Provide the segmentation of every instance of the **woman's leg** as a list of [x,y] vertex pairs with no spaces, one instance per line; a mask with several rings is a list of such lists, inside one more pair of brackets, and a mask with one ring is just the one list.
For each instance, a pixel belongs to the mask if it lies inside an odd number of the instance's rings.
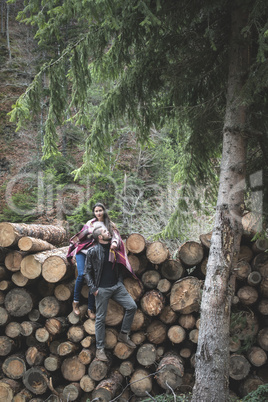
[[76,256],[77,267],[78,275],[76,279],[74,291],[74,300],[75,302],[79,302],[82,288],[84,280],[84,276],[83,275],[84,271],[84,267],[85,263],[86,255],[82,253],[77,253]]

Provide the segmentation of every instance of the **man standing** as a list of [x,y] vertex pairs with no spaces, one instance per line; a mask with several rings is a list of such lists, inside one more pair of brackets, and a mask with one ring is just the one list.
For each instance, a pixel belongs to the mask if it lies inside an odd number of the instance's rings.
[[86,257],[84,275],[90,293],[95,295],[96,311],[95,331],[96,341],[96,356],[99,360],[106,361],[108,360],[104,350],[105,342],[105,320],[108,304],[110,298],[119,303],[125,310],[125,312],[118,340],[124,343],[131,348],[137,347],[129,338],[129,333],[137,307],[135,302],[126,289],[123,283],[119,268],[117,264],[110,262],[114,260],[111,255],[118,246],[116,242],[111,242],[111,235],[108,230],[102,227],[96,227],[93,232],[93,238],[98,242],[95,246],[89,249]]

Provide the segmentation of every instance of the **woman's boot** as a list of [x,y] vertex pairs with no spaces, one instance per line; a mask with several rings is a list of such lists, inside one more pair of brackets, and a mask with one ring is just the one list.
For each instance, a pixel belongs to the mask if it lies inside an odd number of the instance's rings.
[[73,306],[73,313],[78,316],[80,315],[79,304],[79,302],[73,301],[72,308]]

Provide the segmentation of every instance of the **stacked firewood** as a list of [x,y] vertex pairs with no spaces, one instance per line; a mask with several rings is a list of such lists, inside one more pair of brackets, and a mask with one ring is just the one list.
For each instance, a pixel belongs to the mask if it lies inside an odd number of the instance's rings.
[[[82,288],[83,302],[80,307],[81,317],[75,316],[72,311],[72,302],[76,273],[75,265],[71,265],[66,259],[68,236],[64,228],[58,226],[26,224],[0,223],[0,232],[0,401],[80,401],[93,400],[110,401],[115,399],[121,402],[143,400],[150,395],[156,395],[165,392],[190,392],[194,383],[195,354],[198,338],[200,302],[210,244],[211,234],[200,235],[200,242],[188,241],[181,245],[172,257],[163,241],[147,242],[141,234],[133,233],[126,238],[125,243],[131,265],[139,281],[126,273],[124,283],[138,307],[132,326],[131,338],[137,346],[135,351],[117,340],[124,313],[123,308],[110,299],[106,320],[106,350],[110,361],[102,362],[95,358],[95,321],[86,317],[88,289],[86,285]],[[259,239],[252,243],[252,222],[247,218],[244,223],[244,234],[239,257],[234,272],[236,279],[236,290],[233,299],[230,339],[230,388],[235,395],[244,396],[260,385],[268,382],[267,352],[268,348],[268,328],[266,318],[268,314],[268,264],[267,241]]]

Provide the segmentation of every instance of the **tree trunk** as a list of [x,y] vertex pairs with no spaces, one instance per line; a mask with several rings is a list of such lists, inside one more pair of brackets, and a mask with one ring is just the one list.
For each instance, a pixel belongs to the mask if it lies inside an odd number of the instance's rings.
[[75,283],[75,279],[72,280],[68,282],[62,283],[56,286],[54,292],[55,297],[60,301],[65,301],[70,300],[73,295]]
[[43,343],[48,342],[50,338],[50,335],[46,328],[42,327],[41,327],[37,329],[35,333],[35,337],[38,342]]
[[44,366],[49,372],[53,372],[59,369],[61,365],[61,358],[57,355],[51,355],[46,358],[45,358],[44,362]]
[[58,249],[48,250],[38,253],[30,255],[24,257],[21,263],[21,271],[24,276],[30,279],[34,279],[38,277],[42,274],[45,280],[50,283],[54,283],[59,281],[65,276],[68,269],[69,265],[66,258],[68,247],[64,247]]
[[47,225],[28,224],[20,223],[12,223],[4,222],[0,224],[0,247],[8,247],[12,246],[17,245],[19,240],[24,236],[28,236],[41,239],[51,243],[55,245],[59,245],[67,240],[67,234],[64,228],[59,226]]
[[12,400],[12,402],[27,402],[31,400],[33,396],[31,392],[25,388],[20,391],[20,392],[16,394]]
[[159,317],[161,321],[165,324],[172,324],[176,321],[178,317],[177,315],[169,305],[166,305],[161,312],[160,316]]
[[88,393],[94,390],[95,386],[95,381],[91,379],[88,375],[86,375],[82,377],[80,381],[80,386],[83,391],[87,393]]
[[23,380],[25,387],[36,395],[41,395],[45,393],[47,389],[48,375],[44,367],[40,366],[41,367],[37,366],[31,368],[24,373]]
[[268,249],[268,239],[257,239],[253,245],[252,250],[255,254],[258,254],[264,252]]
[[139,348],[136,355],[136,358],[139,364],[140,364],[143,366],[148,367],[155,363],[156,362],[157,354],[156,349],[154,345],[150,343],[146,343],[139,347]]
[[6,309],[4,307],[0,307],[0,326],[2,326],[7,325],[10,320],[10,316]]
[[255,271],[259,271],[263,278],[264,277],[268,276],[268,253],[264,252],[259,254],[254,258],[254,259],[252,263],[253,270]]
[[255,303],[257,301],[258,297],[258,292],[254,287],[250,286],[243,286],[238,290],[237,295],[238,296],[241,303],[245,305],[251,305]]
[[146,330],[147,337],[148,341],[157,345],[161,344],[162,343],[166,340],[167,334],[167,330],[166,325],[162,322],[158,320],[153,320],[149,325]]
[[144,292],[144,289],[141,283],[140,283],[134,278],[130,278],[130,277],[124,279],[124,285],[129,293],[135,301],[138,301],[140,299]]
[[66,358],[63,362],[61,366],[61,371],[64,378],[69,381],[73,382],[80,381],[81,379],[85,374],[86,370],[86,366],[80,362],[80,361],[77,356],[73,356],[73,357]]
[[144,295],[141,300],[141,307],[144,312],[150,316],[155,316],[159,314],[160,314],[164,307],[164,298],[162,294],[159,291],[155,290],[151,290]]
[[171,287],[171,282],[166,279],[160,279],[157,285],[157,288],[161,293],[166,294],[168,293]]
[[169,252],[166,246],[163,242],[157,241],[155,241],[147,246],[146,251],[146,255],[149,261],[153,264],[158,264],[156,265],[163,263],[169,256]]
[[[58,335],[64,332],[68,329],[69,325],[65,317],[51,317],[53,318],[49,318],[46,320],[45,327],[51,335]],[[67,338],[70,340],[72,339]]]
[[186,329],[193,329],[196,323],[196,320],[193,314],[184,314],[180,316],[178,321],[181,326]]
[[134,371],[134,367],[132,362],[130,361],[123,361],[120,365],[119,370],[121,374],[125,377],[129,377]]
[[110,361],[104,362],[105,361],[101,361],[96,358],[92,361],[88,368],[88,374],[92,380],[93,379],[95,381],[100,381],[105,378],[111,365],[111,357],[108,353],[107,356],[109,360]]
[[113,300],[111,298],[108,303],[107,314],[106,313],[105,324],[108,326],[115,326],[121,324],[121,323],[123,320],[124,315],[124,311],[123,307]]
[[116,329],[112,328],[106,328],[105,333],[105,348],[108,349],[114,349],[115,345],[116,347],[118,336],[118,332]]
[[211,243],[212,232],[211,232],[204,234],[200,235],[199,239],[202,244],[206,249],[210,249]]
[[68,247],[64,247],[59,249],[55,252],[51,251],[51,255],[48,255],[44,262],[42,264],[42,275],[45,280],[50,283],[54,283],[58,282],[63,279],[67,279],[69,277],[73,274],[73,266],[68,263],[66,254],[67,256]]
[[141,275],[146,269],[148,264],[148,260],[146,256],[147,255],[142,254],[138,255],[130,254],[128,256],[129,261],[134,273],[137,275]]
[[247,279],[247,278],[251,272],[251,265],[246,261],[239,261],[234,268],[234,272],[237,278],[238,279],[242,281]]
[[47,317],[45,318],[50,318],[58,316],[64,316],[65,311],[66,313],[66,308],[67,306],[57,300],[56,297],[52,296],[47,296],[40,300],[39,305],[39,310],[42,316]]
[[45,241],[40,239],[27,236],[21,238],[18,242],[18,247],[23,251],[27,251],[33,253],[54,249],[56,247],[55,246]]
[[21,328],[21,335],[25,337],[27,337],[33,334],[37,329],[41,327],[41,325],[39,322],[23,321],[20,326]]
[[189,267],[193,267],[200,263],[202,261],[204,254],[203,248],[201,244],[194,241],[187,241],[179,247],[178,254],[179,258],[185,266]]
[[146,244],[145,240],[143,236],[137,233],[133,233],[127,238],[126,243],[126,247],[128,251],[134,254],[138,254],[144,251],[146,246]]
[[14,288],[8,292],[5,298],[5,307],[9,314],[15,317],[21,317],[27,314],[32,310],[33,306],[33,301],[32,297],[30,293],[24,289],[16,288]]
[[163,358],[160,362],[157,368],[156,379],[158,383],[162,388],[167,390],[171,388],[175,389],[182,384],[182,378],[184,374],[184,369],[182,361],[180,357],[174,352],[168,352]]
[[230,363],[229,374],[232,379],[239,380],[246,378],[249,373],[250,369],[250,365],[247,359],[242,355],[236,354],[234,354],[230,356]]
[[81,392],[81,388],[79,383],[71,383],[64,387],[64,389],[62,395],[64,399],[64,400],[71,401],[75,401],[80,400]]
[[268,327],[266,327],[259,331],[257,340],[261,348],[267,352],[268,350]]
[[65,341],[60,343],[57,348],[57,352],[59,356],[66,356],[75,353],[79,348],[79,346],[69,341]]
[[260,300],[258,306],[258,311],[262,314],[266,316],[268,315],[268,299],[266,298],[264,298]]
[[162,263],[161,266],[161,273],[164,278],[174,281],[180,279],[184,274],[185,270],[180,260],[168,259]]
[[196,278],[197,277],[190,276],[183,278],[174,283],[171,289],[170,300],[170,305],[172,309],[176,312],[180,312],[182,314],[189,314],[195,311],[199,311],[200,302],[201,296],[201,281]]
[[156,288],[161,278],[161,277],[160,273],[156,270],[147,270],[142,276],[141,280],[144,286],[149,289],[153,289]]
[[7,402],[13,402],[13,398],[16,393],[20,391],[21,387],[21,383],[15,380],[8,378],[4,378],[0,380],[0,401]]
[[132,392],[136,395],[141,397],[146,396],[147,396],[147,392],[150,393],[152,389],[152,380],[150,376],[148,371],[144,369],[137,369],[133,374],[131,377],[130,382],[130,387]]
[[43,349],[39,346],[32,346],[28,348],[25,354],[26,359],[27,363],[31,366],[37,366],[42,365],[46,356],[46,352],[45,348]]
[[129,358],[133,353],[135,349],[130,348],[130,347],[125,344],[121,342],[118,342],[115,347],[113,351],[113,355],[120,359],[121,360],[125,360]]
[[186,336],[186,332],[185,329],[178,325],[173,325],[175,326],[171,326],[168,331],[168,337],[173,344],[177,344],[181,343],[185,340]]
[[27,369],[26,368],[26,364],[25,360],[23,356],[16,355],[12,355],[5,359],[4,363],[3,361],[2,369],[5,375],[10,378],[14,380],[22,378]]
[[67,334],[67,338],[72,342],[77,343],[81,341],[84,338],[85,332],[82,326],[72,326],[68,329]]
[[145,342],[146,338],[146,333],[142,331],[138,331],[134,333],[131,336],[131,340],[137,345],[139,345]]
[[143,312],[139,309],[137,309],[135,313],[133,321],[131,327],[131,331],[135,332],[138,331],[143,328],[146,324],[147,318]]
[[201,311],[201,319],[198,344],[195,360],[195,369],[196,379],[193,394],[192,402],[204,401],[208,402],[217,400],[219,402],[227,401],[229,397],[229,338],[231,298],[234,286],[230,283],[232,266],[235,261],[235,256],[238,255],[242,231],[240,215],[244,200],[245,161],[246,159],[246,143],[244,134],[247,108],[242,103],[241,92],[245,75],[248,69],[248,39],[246,35],[242,36],[241,32],[247,21],[247,16],[243,11],[243,6],[239,6],[234,1],[232,13],[232,23],[229,62],[229,73],[227,89],[227,98],[223,140],[223,146],[219,190],[214,228],[212,236],[205,283],[202,296]]
[[13,272],[19,271],[21,266],[22,259],[27,255],[27,253],[22,251],[13,250],[8,253],[5,259],[5,265],[7,269]]
[[[244,380],[240,387],[239,386],[241,396],[244,397],[248,395],[250,393],[257,390],[257,388],[261,385],[266,385],[263,380],[259,378],[256,376],[250,375],[249,377]],[[267,401],[267,390],[265,394]]]
[[247,280],[248,284],[251,286],[255,286],[259,285],[262,279],[262,278],[261,274],[257,271],[253,271],[248,275]]
[[94,357],[95,357],[95,353],[93,349],[94,348],[83,348],[78,355],[79,362],[80,361],[82,364],[86,365],[90,364]]
[[[9,322],[5,328],[5,334],[9,337],[13,339],[14,339],[20,336],[21,334],[21,330],[22,328],[20,323],[16,322]],[[0,309],[0,313],[1,315],[1,311]]]
[[0,290],[3,291],[7,291],[13,287],[12,281],[8,280],[2,280],[0,283]]
[[261,348],[257,346],[253,346],[248,352],[248,359],[252,365],[253,364],[255,367],[259,367],[265,364],[267,360],[267,355],[265,351]]
[[14,284],[19,287],[24,287],[28,284],[30,280],[24,276],[21,272],[22,271],[18,271],[14,273],[13,273],[11,277],[11,279]]
[[114,397],[121,386],[123,382],[123,377],[119,371],[115,370],[107,379],[101,381],[97,386],[94,391],[92,395],[94,400],[99,398],[100,401],[106,402],[110,402]]

